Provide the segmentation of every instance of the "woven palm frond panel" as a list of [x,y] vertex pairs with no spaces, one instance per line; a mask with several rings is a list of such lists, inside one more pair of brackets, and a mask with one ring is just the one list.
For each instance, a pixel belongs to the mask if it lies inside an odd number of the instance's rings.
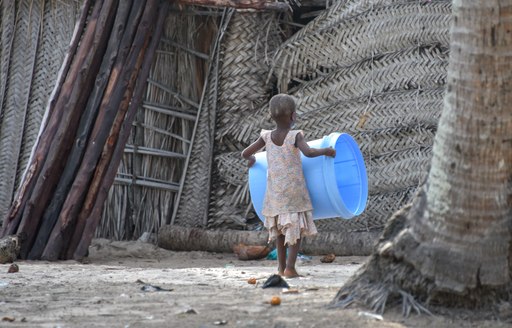
[[210,194],[212,163],[215,135],[215,120],[217,113],[217,101],[219,78],[220,44],[226,35],[226,30],[232,20],[234,10],[226,10],[223,14],[216,37],[210,58],[211,62],[206,91],[197,119],[197,125],[190,155],[189,164],[185,173],[182,188],[181,197],[177,205],[176,214],[172,223],[184,226],[205,226],[207,223]]
[[407,1],[380,0],[368,1],[349,0],[337,4],[323,15],[319,16],[315,21],[326,21],[322,23],[310,24],[287,41],[276,54],[273,68],[279,80],[279,86],[282,91],[287,91],[289,81],[309,79],[313,79],[325,72],[344,66],[349,66],[356,62],[389,52],[394,52],[417,45],[440,43],[444,48],[448,47],[449,37],[447,32],[449,27],[451,2],[444,0],[427,2],[413,0]]
[[[422,115],[425,120],[425,112],[409,108],[425,105],[430,102],[437,101],[437,105],[441,104],[442,88],[446,82],[447,56],[447,49],[437,45],[425,47],[416,47],[374,57],[370,60],[365,60],[348,67],[344,67],[311,81],[305,82],[295,89],[293,93],[297,98],[298,111],[299,115],[298,124],[312,137],[319,137],[329,133],[324,127],[346,128],[333,122],[339,121],[359,124],[360,115],[372,115],[377,112],[380,117],[386,117],[383,122],[373,119],[374,128],[382,127],[382,123],[391,120],[403,122],[403,115],[407,112],[411,115]],[[259,127],[271,126],[269,120],[260,115],[250,116],[238,124],[238,133],[233,135],[241,142],[248,143],[255,138]],[[386,111],[391,105],[400,117]],[[395,95],[394,99],[389,93],[393,92],[401,92],[401,96]],[[358,120],[349,120],[352,115],[359,115]],[[430,90],[439,90],[434,95]],[[437,115],[432,118],[437,123]],[[354,102],[360,102],[359,107]],[[403,102],[408,100],[409,104]],[[260,109],[259,113],[265,109]]]
[[[233,135],[239,134],[240,126],[249,117],[260,117],[263,113],[261,109],[269,99],[272,85],[267,82],[270,58],[280,42],[281,38],[276,15],[271,13],[236,13],[228,29],[221,53],[222,63],[220,70],[219,91],[220,91],[218,101],[219,111],[216,135],[217,140],[228,138],[233,139]],[[219,146],[223,148],[223,142]]]
[[0,203],[0,216],[3,217],[9,206],[27,163],[33,146],[36,140],[44,111],[73,33],[75,23],[80,11],[81,1],[24,0],[22,1],[2,1],[1,34],[2,38],[0,84],[1,117],[0,125]]
[[239,228],[245,225],[243,218],[249,204],[246,181],[247,171],[243,164],[239,154],[245,145],[239,142],[236,137],[244,121],[249,117],[260,117],[265,115],[260,109],[265,106],[272,94],[272,84],[267,82],[269,67],[269,59],[282,40],[276,13],[244,13],[236,12],[227,30],[221,49],[219,75],[215,140],[214,162],[211,187],[212,185],[208,227],[222,227]]
[[[344,132],[354,135],[361,133],[369,134],[369,131],[378,130],[400,126],[414,126],[420,124],[435,127],[438,121],[441,107],[443,102],[444,86],[425,90],[414,89],[373,94],[371,98],[365,96],[347,101],[336,101],[327,106],[312,109],[301,116],[299,124],[307,131],[307,136],[317,138],[328,134],[336,129],[342,128]],[[360,147],[367,147],[363,142]],[[343,115],[338,114],[343,111]]]
[[[350,133],[359,144],[366,163],[369,181],[369,197],[366,209],[359,217],[350,220],[330,219],[316,221],[320,230],[356,230],[381,228],[389,216],[408,202],[424,178],[431,156],[432,145],[443,103],[448,55],[448,32],[451,10],[450,1],[434,1],[426,3],[415,1],[348,1],[338,2],[279,47],[276,54],[273,70],[278,80],[278,87],[297,97],[298,107],[297,128],[304,129],[308,140],[316,139],[335,131]],[[226,192],[227,188],[219,188],[218,199],[222,198],[224,208],[222,213],[230,218],[236,216],[236,207],[242,218],[247,192],[247,174],[235,148],[219,157],[217,154],[218,184],[230,185],[233,192]],[[246,145],[256,138],[260,129],[272,126],[266,115],[266,103],[251,115],[246,115],[244,120],[236,120],[236,126],[222,136],[229,136],[229,144],[220,139],[221,143],[232,145]]]
[[28,110],[26,114],[24,131],[21,145],[20,158],[20,165],[17,172],[16,185],[20,184],[22,172],[24,171],[32,150],[32,145],[35,143],[50,93],[52,92],[62,62],[68,48],[70,39],[72,35],[76,21],[80,13],[80,8],[82,1],[62,1],[57,3],[54,1],[44,1],[42,8],[42,17],[39,42],[35,59],[33,77],[28,106]]
[[5,94],[7,87],[7,80],[9,72],[9,65],[11,58],[12,43],[14,36],[16,11],[15,0],[5,1],[1,4],[1,12],[2,16],[1,21],[1,46],[0,50],[1,54],[0,75],[0,114],[3,114],[4,111],[3,107]]

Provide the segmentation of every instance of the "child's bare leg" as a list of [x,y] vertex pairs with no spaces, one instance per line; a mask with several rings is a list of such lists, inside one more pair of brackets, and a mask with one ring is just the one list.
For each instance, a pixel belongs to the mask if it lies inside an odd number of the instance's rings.
[[288,278],[298,277],[299,275],[296,270],[295,266],[298,253],[300,247],[301,239],[298,239],[296,243],[293,245],[288,246],[288,256],[286,264],[286,267],[284,271],[284,276]]
[[282,276],[284,274],[286,266],[286,248],[284,244],[285,239],[285,235],[279,234],[276,239],[277,254],[278,262],[278,274]]

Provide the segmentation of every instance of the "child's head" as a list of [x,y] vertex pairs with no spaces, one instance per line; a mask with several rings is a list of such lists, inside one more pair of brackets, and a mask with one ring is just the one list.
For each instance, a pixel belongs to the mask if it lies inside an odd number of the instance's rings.
[[271,98],[269,105],[270,114],[273,120],[280,121],[284,118],[289,118],[295,112],[296,106],[294,98],[286,94],[277,94]]

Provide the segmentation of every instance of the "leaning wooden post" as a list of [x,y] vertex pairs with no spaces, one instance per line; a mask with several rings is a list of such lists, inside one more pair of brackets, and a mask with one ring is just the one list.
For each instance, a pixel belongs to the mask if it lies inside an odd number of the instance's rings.
[[120,49],[105,92],[103,96],[98,115],[95,122],[93,130],[89,138],[82,162],[61,210],[59,217],[53,229],[42,256],[45,260],[56,260],[67,248],[67,244],[71,238],[76,225],[78,216],[82,208],[96,167],[109,134],[110,128],[115,118],[119,105],[123,98],[125,89],[123,81],[128,79],[131,67],[127,67],[127,61],[134,37],[145,6],[145,1],[140,0],[133,3],[127,25],[120,45]]
[[[27,203],[23,210],[22,219],[16,232],[24,234],[20,254],[20,258],[26,258],[31,247],[41,220],[42,215],[52,196],[66,162],[69,152],[72,147],[75,134],[83,109],[87,103],[88,95],[94,84],[95,77],[99,69],[108,38],[102,31],[109,29],[112,25],[116,0],[105,0],[99,10],[98,15],[90,20],[76,56],[75,65],[70,68],[71,77],[63,87],[64,92],[67,83],[71,90],[63,95],[57,103],[54,115],[56,121],[56,132],[54,138],[41,140],[50,144],[39,177],[36,181]],[[55,117],[57,113],[62,113],[60,119]]]
[[[63,113],[55,113],[57,103],[60,98],[62,89],[66,83],[68,74],[71,69],[72,63],[77,48],[82,39],[87,20],[92,5],[90,0],[86,0],[83,5],[81,15],[75,28],[71,42],[62,67],[59,73],[59,78],[49,101],[43,121],[44,126],[38,138],[37,144],[32,153],[26,171],[24,172],[21,185],[17,192],[14,200],[3,222],[2,228],[0,231],[0,238],[9,235],[14,234],[18,228],[25,205],[37,180],[43,164],[47,152],[56,131],[55,125],[59,122],[56,118],[60,118]],[[65,90],[69,90],[69,85]]]
[[74,237],[72,241],[73,245],[78,239],[79,243],[76,247],[70,247],[67,254],[68,259],[72,258],[77,260],[81,260],[86,256],[88,248],[91,242],[97,227],[101,219],[104,205],[108,192],[114,181],[118,168],[119,164],[124,153],[125,145],[129,136],[135,115],[139,109],[146,86],[150,70],[153,63],[153,59],[164,27],[168,12],[169,4],[165,1],[158,10],[158,17],[154,26],[154,30],[150,29],[147,31],[146,40],[150,39],[149,46],[145,52],[143,64],[138,75],[133,94],[126,116],[119,131],[119,135],[111,156],[108,162],[108,168],[103,177],[92,208],[88,216],[85,220],[86,225],[81,236]]
[[88,138],[91,132],[107,84],[119,50],[120,41],[127,23],[132,3],[129,1],[121,1],[118,6],[116,16],[106,51],[100,68],[86,107],[82,115],[73,147],[67,161],[66,166],[61,175],[60,180],[49,206],[45,210],[37,236],[27,259],[38,259],[40,258],[47,243],[52,230],[55,225],[64,202],[75,177],[83,157]]

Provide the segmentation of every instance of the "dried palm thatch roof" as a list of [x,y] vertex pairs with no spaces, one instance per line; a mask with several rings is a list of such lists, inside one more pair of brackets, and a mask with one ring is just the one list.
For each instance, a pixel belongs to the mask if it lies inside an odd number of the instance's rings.
[[0,1],[1,13],[0,85],[0,188],[0,217],[3,218],[10,205],[31,152],[32,147],[37,136],[47,102],[52,90],[74,30],[74,26],[80,12],[81,1],[63,1],[47,0],[41,1],[24,0],[20,1]]
[[[355,220],[318,220],[321,229],[338,230],[351,230],[381,228],[388,216],[407,202],[420,183],[431,156],[431,148],[442,104],[448,54],[448,32],[451,15],[451,2],[446,0],[426,2],[412,0],[408,1],[378,0],[371,1],[347,0],[338,2],[285,42],[278,48],[269,71],[277,78],[276,87],[297,97],[299,116],[298,128],[304,129],[308,139],[315,139],[334,131],[351,133],[359,143],[365,159],[369,176],[369,201],[366,211]],[[248,109],[241,115],[224,114],[225,120],[218,119],[216,139],[219,144],[214,163],[217,174],[212,186],[210,226],[237,224],[233,217],[243,218],[248,202],[246,183],[246,172],[238,152],[256,137],[260,129],[270,127],[264,103],[260,108]],[[232,86],[240,85],[248,76],[237,76],[239,59],[229,66],[225,64],[219,82],[229,77]],[[218,110],[229,112],[229,107],[220,106]],[[253,94],[260,94],[259,89],[254,89]]]

